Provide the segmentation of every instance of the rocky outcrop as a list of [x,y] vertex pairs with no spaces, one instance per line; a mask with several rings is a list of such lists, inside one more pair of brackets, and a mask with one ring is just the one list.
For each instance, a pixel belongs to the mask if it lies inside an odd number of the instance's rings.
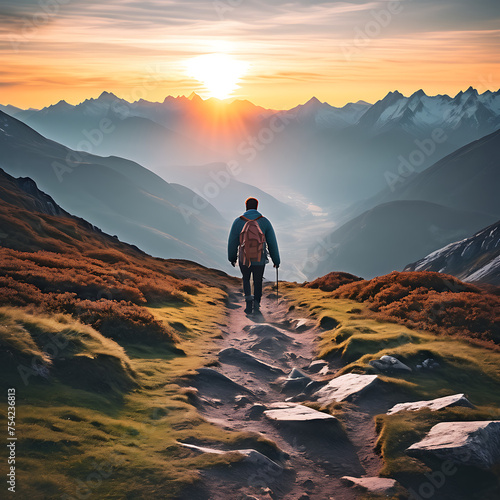
[[434,426],[423,440],[410,446],[407,450],[408,455],[418,457],[434,456],[444,460],[449,460],[456,463],[477,467],[483,469],[488,469],[495,465],[500,463],[500,421],[473,421],[469,422],[443,422]]
[[469,407],[473,407],[473,406],[464,394],[455,394],[455,395],[439,398],[432,400],[412,402],[397,404],[388,411],[387,414],[393,414],[402,411],[416,411],[425,408],[435,411],[448,407],[458,406]]
[[370,388],[372,388],[378,379],[378,375],[366,375],[349,373],[333,379],[325,386],[317,391],[316,395],[319,402],[325,405],[335,402],[350,400],[364,392]]

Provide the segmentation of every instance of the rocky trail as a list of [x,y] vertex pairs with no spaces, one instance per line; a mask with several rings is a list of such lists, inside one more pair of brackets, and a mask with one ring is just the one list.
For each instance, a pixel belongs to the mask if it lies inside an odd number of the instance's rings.
[[[393,396],[381,397],[380,391],[344,405],[343,412],[339,420],[323,412],[319,412],[300,403],[309,399],[308,395],[327,383],[341,366],[341,361],[327,363],[316,359],[316,342],[322,330],[314,321],[304,317],[281,298],[278,305],[275,295],[268,290],[263,302],[261,315],[246,315],[243,310],[241,293],[234,291],[230,297],[229,312],[217,353],[219,365],[200,369],[191,384],[196,388],[196,402],[201,413],[209,421],[229,430],[256,432],[276,444],[277,450],[269,446],[260,453],[254,450],[238,450],[246,457],[243,461],[229,467],[203,470],[201,484],[188,494],[190,499],[232,499],[348,500],[358,498],[363,490],[351,487],[343,476],[376,478],[382,466],[381,458],[374,451],[376,436],[373,416],[390,408],[394,402]],[[231,450],[216,449],[204,443],[186,443],[185,445],[200,453],[223,453]],[[387,480],[377,480],[387,487]]]

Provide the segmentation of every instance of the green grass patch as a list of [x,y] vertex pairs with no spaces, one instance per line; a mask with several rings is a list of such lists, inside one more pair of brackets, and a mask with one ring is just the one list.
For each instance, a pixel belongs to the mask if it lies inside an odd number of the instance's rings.
[[[432,426],[443,421],[478,420],[500,419],[500,354],[496,350],[469,342],[466,338],[443,336],[375,318],[367,312],[365,304],[344,299],[333,299],[329,293],[291,285],[282,285],[284,294],[301,313],[316,320],[319,327],[323,318],[334,318],[338,324],[320,334],[317,345],[318,358],[339,358],[345,364],[338,374],[351,372],[362,373],[377,373],[385,383],[392,384],[402,397],[406,396],[408,401],[432,399],[458,393],[465,393],[476,408],[451,408],[434,412],[423,410],[416,412],[403,412],[393,415],[380,415],[375,418],[379,435],[377,447],[384,460],[383,475],[398,479],[405,485],[419,484],[426,473],[439,469],[440,462],[426,463],[406,455],[405,450],[412,444],[422,439]],[[378,359],[383,355],[392,355],[415,370],[410,373],[404,373],[396,376],[382,375],[369,365],[370,360]],[[485,492],[497,479],[491,474],[468,470],[457,481],[467,494],[475,495],[474,484],[479,481],[481,491]],[[428,358],[432,358],[440,364],[440,368],[428,371],[415,369],[416,365]],[[461,498],[483,498],[479,496],[462,496]],[[333,413],[342,409],[338,407],[331,409]]]
[[[169,303],[147,308],[157,321],[167,324],[185,326],[177,329],[180,340],[177,345],[148,338],[115,342],[69,316],[60,314],[52,317],[31,314],[24,310],[9,308],[0,309],[0,375],[3,394],[8,387],[16,387],[16,410],[18,439],[17,492],[20,497],[34,499],[87,497],[109,499],[173,498],[187,486],[198,480],[198,469],[228,465],[242,459],[237,453],[200,455],[179,445],[183,441],[233,449],[252,447],[271,456],[279,455],[275,445],[257,434],[229,432],[205,421],[195,409],[180,382],[185,375],[213,360],[210,353],[214,338],[220,335],[219,325],[225,322],[225,293],[218,288],[206,286],[197,294],[190,295],[191,303]],[[6,423],[6,407],[0,405],[0,422]]]

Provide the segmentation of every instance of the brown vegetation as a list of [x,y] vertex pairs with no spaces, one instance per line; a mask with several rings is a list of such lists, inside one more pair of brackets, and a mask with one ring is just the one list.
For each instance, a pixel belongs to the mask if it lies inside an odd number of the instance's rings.
[[440,334],[450,334],[472,339],[500,344],[500,298],[477,287],[462,282],[452,276],[433,272],[393,272],[384,276],[343,285],[332,293],[333,297],[349,299],[367,303],[370,311],[379,318],[398,322],[408,326],[427,330]]
[[156,319],[144,306],[169,303],[181,305],[190,303],[191,297],[206,285],[225,289],[230,279],[224,273],[207,269],[193,263],[177,260],[168,261],[151,257],[138,249],[104,233],[84,220],[71,216],[56,206],[57,216],[43,212],[43,204],[38,198],[19,189],[15,179],[0,171],[0,224],[1,230],[0,251],[0,305],[7,305],[34,308],[41,312],[60,312],[70,314],[111,338],[144,339],[175,342],[176,335],[169,325]]
[[313,281],[305,284],[305,287],[315,289],[319,289],[323,291],[331,291],[335,290],[341,286],[347,284],[358,281],[362,281],[362,278],[356,276],[348,273],[342,272],[331,272],[324,276],[320,277]]

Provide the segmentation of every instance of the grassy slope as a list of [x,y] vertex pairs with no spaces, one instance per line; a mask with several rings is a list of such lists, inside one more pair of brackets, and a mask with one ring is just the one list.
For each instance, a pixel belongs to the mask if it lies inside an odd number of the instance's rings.
[[[440,467],[437,463],[424,463],[405,454],[405,449],[413,443],[419,441],[432,426],[441,421],[500,419],[500,352],[472,343],[463,338],[440,336],[428,331],[416,329],[375,317],[367,304],[345,299],[333,299],[332,293],[291,285],[284,287],[284,296],[305,316],[310,316],[328,328],[318,340],[318,358],[340,357],[344,365],[339,374],[350,372],[363,373],[376,373],[368,362],[385,354],[393,355],[413,367],[427,358],[432,357],[441,363],[441,369],[430,372],[413,372],[395,377],[387,376],[380,377],[409,401],[430,399],[464,392],[476,408],[452,408],[434,412],[424,410],[417,412],[403,412],[391,416],[379,415],[376,419],[379,436],[377,447],[386,464],[381,474],[398,479],[408,486],[421,484],[423,478],[422,474]],[[455,478],[464,494],[479,495],[497,481],[492,475],[480,474],[475,471],[466,471],[466,474],[458,474]],[[330,410],[338,412],[339,404]],[[468,498],[481,498],[476,495]]]
[[[32,188],[29,193],[20,189],[15,180],[0,172],[0,390],[5,396],[0,402],[0,422],[7,427],[7,388],[16,388],[17,470],[17,492],[20,498],[117,498],[171,498],[197,478],[196,469],[241,459],[235,454],[199,456],[177,444],[177,440],[192,439],[224,444],[228,449],[270,446],[257,436],[224,431],[204,421],[191,403],[186,375],[212,360],[207,354],[225,319],[227,291],[238,282],[221,272],[186,261],[156,259],[97,230],[83,220],[75,218],[58,208],[54,216],[54,202]],[[2,475],[7,461],[1,461],[0,468]]]
[[[117,343],[104,337],[90,327],[61,314],[54,317],[34,316],[19,309],[3,308],[0,313],[0,342],[16,359],[15,363],[1,364],[2,394],[9,386],[17,389],[18,468],[18,492],[24,498],[44,498],[66,494],[72,497],[90,492],[97,498],[170,498],[197,478],[196,469],[240,459],[238,455],[212,456],[197,456],[177,445],[177,440],[198,439],[206,442],[223,443],[230,448],[251,442],[258,447],[257,439],[251,435],[224,431],[204,421],[189,402],[189,394],[179,383],[182,377],[210,361],[207,352],[214,337],[220,334],[218,324],[224,320],[224,292],[214,288],[197,295],[192,304],[185,306],[158,305],[150,309],[154,315],[178,326],[181,339],[178,345],[186,354],[176,356],[169,347],[158,345]],[[30,374],[32,359],[43,359],[41,336],[49,332],[56,335],[60,346],[69,341],[68,347],[59,351],[52,361],[48,361],[44,375]],[[60,366],[61,358],[74,360],[82,356],[91,362],[82,366],[78,377]],[[97,371],[104,373],[109,384],[95,387],[93,374]],[[27,386],[23,381],[17,370],[18,363],[26,367]],[[116,363],[104,365],[98,354],[111,356]],[[0,417],[5,425],[6,411],[2,406]]]

